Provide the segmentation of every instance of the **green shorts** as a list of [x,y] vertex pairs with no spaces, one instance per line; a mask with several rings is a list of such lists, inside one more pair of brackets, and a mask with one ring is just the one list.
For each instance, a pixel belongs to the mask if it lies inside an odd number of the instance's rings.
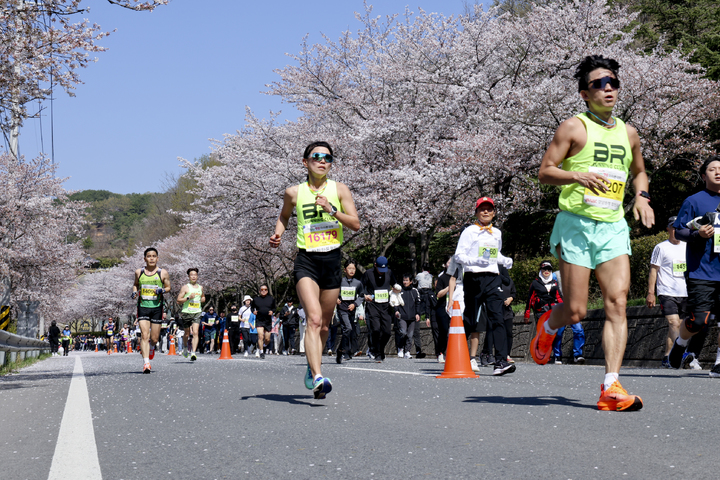
[[197,313],[181,313],[180,318],[178,323],[182,329],[190,328],[194,324],[201,324],[202,311]]
[[557,258],[557,245],[560,244],[562,259],[568,263],[594,269],[600,264],[606,262],[622,255],[631,255],[631,250],[628,225],[624,218],[616,222],[605,222],[593,220],[583,216],[561,211],[557,216],[550,239],[551,253]]

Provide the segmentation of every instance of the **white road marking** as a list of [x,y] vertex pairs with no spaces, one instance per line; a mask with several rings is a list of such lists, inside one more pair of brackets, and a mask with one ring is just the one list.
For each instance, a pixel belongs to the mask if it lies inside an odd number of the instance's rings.
[[384,373],[403,374],[407,375],[426,376],[434,376],[438,375],[435,373],[422,373],[416,372],[398,371],[378,369],[370,368],[348,367],[339,367],[337,368],[344,369],[363,371],[371,371]]
[[88,480],[102,479],[92,420],[90,404],[86,381],[83,370],[81,357],[76,358],[72,377],[55,450],[49,474],[48,480],[62,480],[82,478]]

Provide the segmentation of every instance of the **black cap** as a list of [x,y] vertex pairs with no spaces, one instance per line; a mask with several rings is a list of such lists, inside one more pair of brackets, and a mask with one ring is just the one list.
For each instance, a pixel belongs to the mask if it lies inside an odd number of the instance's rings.
[[677,216],[673,216],[668,219],[668,223],[667,225],[668,227],[672,226],[675,222],[677,218]]

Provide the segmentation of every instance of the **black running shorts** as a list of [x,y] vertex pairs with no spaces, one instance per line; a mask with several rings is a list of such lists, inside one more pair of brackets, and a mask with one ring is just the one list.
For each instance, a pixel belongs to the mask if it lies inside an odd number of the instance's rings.
[[296,285],[302,278],[309,277],[322,289],[327,290],[340,288],[342,278],[341,259],[341,251],[339,248],[328,252],[306,252],[304,249],[299,251],[296,258],[294,268],[294,277]]
[[661,306],[661,310],[664,316],[674,315],[678,315],[683,318],[686,312],[687,304],[687,297],[676,297],[672,296],[658,295],[658,302]]
[[262,315],[258,314],[256,317],[255,328],[263,328],[265,332],[270,332],[272,329],[272,317],[269,315]]
[[162,324],[162,320],[163,310],[161,306],[152,308],[147,308],[138,306],[137,313],[137,320],[148,320],[154,324]]
[[710,312],[714,314],[718,314],[718,300],[720,297],[720,281],[713,281],[688,278],[687,283],[688,298],[687,303],[689,312],[697,313],[702,312]]

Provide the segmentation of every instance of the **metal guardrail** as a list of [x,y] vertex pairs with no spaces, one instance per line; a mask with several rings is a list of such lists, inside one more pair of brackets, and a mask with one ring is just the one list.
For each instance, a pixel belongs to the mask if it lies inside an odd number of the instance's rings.
[[4,331],[0,331],[0,351],[11,352],[18,352],[50,349],[50,345],[48,342],[17,335]]

